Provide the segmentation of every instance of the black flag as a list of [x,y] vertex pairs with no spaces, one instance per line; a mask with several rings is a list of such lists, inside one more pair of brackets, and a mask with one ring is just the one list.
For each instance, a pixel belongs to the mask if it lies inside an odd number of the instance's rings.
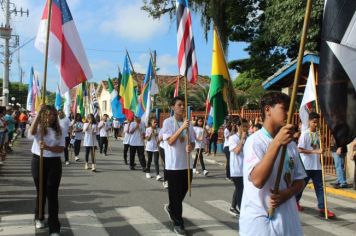
[[351,142],[356,136],[356,0],[327,0],[324,13],[322,29],[322,35],[320,59],[320,69],[318,87],[318,97],[321,111],[327,123],[333,134],[338,145],[345,145]]

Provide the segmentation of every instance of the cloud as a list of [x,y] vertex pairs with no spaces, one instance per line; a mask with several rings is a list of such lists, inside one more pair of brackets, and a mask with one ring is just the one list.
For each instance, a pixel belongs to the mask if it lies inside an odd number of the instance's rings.
[[121,3],[117,3],[116,7],[112,8],[111,11],[106,14],[109,18],[103,21],[100,26],[101,31],[108,34],[112,35],[113,34],[117,37],[125,38],[136,41],[142,42],[166,33],[169,29],[169,22],[165,16],[158,20],[155,20],[151,17],[149,17],[148,13],[140,9],[142,5],[141,1],[137,1],[130,5],[123,8]]
[[176,56],[173,56],[169,54],[163,54],[157,56],[157,67],[160,68],[159,73],[159,74],[170,75],[175,75],[178,73],[177,64],[177,60]]

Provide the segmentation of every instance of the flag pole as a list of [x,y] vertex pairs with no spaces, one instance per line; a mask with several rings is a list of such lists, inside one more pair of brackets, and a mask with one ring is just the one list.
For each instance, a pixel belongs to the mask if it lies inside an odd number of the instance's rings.
[[[190,183],[191,178],[190,171],[190,156],[189,152],[186,152],[187,163],[188,185],[189,196],[191,196],[191,181]],[[187,89],[187,77],[185,76],[184,84],[185,90],[185,117],[188,122],[188,106]],[[187,139],[187,145],[190,145],[190,141],[189,126],[186,133],[187,135],[186,141]]]
[[[50,27],[51,23],[52,7],[52,0],[48,0],[48,17],[47,28],[46,43],[45,54],[44,75],[43,83],[42,100],[42,104],[45,105],[46,103],[46,89],[47,75],[48,57],[49,43]],[[44,182],[43,178],[44,162],[43,156],[44,150],[42,146],[40,149],[40,155],[39,176],[39,190],[38,205],[39,203],[38,211],[39,219],[43,220],[43,205],[42,205],[44,200],[43,197],[43,182]],[[46,118],[46,115],[42,113],[40,119],[41,117],[41,142],[44,142],[45,125],[43,125]]]
[[[328,220],[328,214],[327,199],[325,183],[325,179],[324,162],[324,155],[322,152],[320,158],[321,162],[322,178],[323,187],[324,203],[324,207],[325,219]],[[319,115],[320,110],[319,105],[317,94],[316,84],[318,77],[318,73],[315,69],[314,71],[315,74],[314,79],[314,87],[315,97],[316,111]],[[321,150],[323,146],[323,139],[322,139],[320,130],[321,124],[321,119],[319,119],[319,128],[318,132],[319,138],[320,146]],[[313,62],[312,64],[313,68],[314,68]]]
[[[299,50],[297,62],[296,72],[294,78],[293,88],[288,113],[287,124],[291,124],[295,107],[296,96],[301,72],[302,68],[302,62],[304,54],[306,40],[312,6],[312,0],[308,0],[307,3],[304,20]],[[281,155],[279,163],[278,170],[274,186],[273,193],[277,194],[279,191],[279,186],[281,179],[285,157],[287,149],[287,145],[283,145]],[[268,214],[269,218],[272,218],[274,213],[275,208],[269,207]]]
[[133,75],[134,73],[134,78],[138,86],[139,83],[137,77],[137,75],[134,69],[133,64],[131,60],[130,56],[126,48],[126,53],[128,57],[130,65],[132,69]]

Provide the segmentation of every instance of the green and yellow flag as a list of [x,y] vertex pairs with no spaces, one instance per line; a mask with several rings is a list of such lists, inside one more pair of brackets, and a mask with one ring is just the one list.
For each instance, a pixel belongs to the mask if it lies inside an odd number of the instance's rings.
[[213,48],[212,57],[212,62],[211,79],[209,96],[210,98],[211,109],[210,113],[213,118],[213,128],[216,132],[224,122],[225,117],[228,115],[228,97],[227,99],[228,86],[230,78],[220,41],[217,33],[214,28]]

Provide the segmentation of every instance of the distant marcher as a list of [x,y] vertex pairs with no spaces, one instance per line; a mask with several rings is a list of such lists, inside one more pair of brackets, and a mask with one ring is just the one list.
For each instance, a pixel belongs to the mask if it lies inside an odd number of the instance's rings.
[[64,110],[60,110],[58,111],[59,117],[59,123],[62,129],[62,134],[65,138],[65,145],[64,152],[65,164],[68,165],[70,164],[69,159],[69,150],[68,150],[70,142],[70,137],[69,130],[71,122],[69,118],[67,117],[63,111]]
[[74,147],[75,161],[79,161],[80,160],[79,157],[80,150],[82,137],[83,137],[83,126],[82,117],[80,113],[77,113],[75,117],[75,121],[74,119],[71,124],[73,133],[73,138],[71,139],[75,142],[73,143],[72,143]]
[[26,128],[28,121],[28,117],[25,111],[22,111],[19,117],[19,126],[21,130],[21,137],[24,138],[25,138],[25,134]]
[[104,114],[102,118],[102,119],[98,125],[99,132],[100,136],[100,145],[99,143],[100,149],[100,153],[102,154],[103,152],[105,156],[107,156],[108,142],[108,138],[111,127],[111,124],[108,119],[108,115],[106,114]]
[[83,126],[84,138],[83,145],[85,148],[85,165],[84,167],[87,171],[89,168],[89,164],[88,166],[89,159],[89,155],[91,155],[92,171],[96,171],[95,149],[96,145],[96,134],[98,131],[97,124],[93,114],[88,114],[87,119],[86,124],[85,122]]

